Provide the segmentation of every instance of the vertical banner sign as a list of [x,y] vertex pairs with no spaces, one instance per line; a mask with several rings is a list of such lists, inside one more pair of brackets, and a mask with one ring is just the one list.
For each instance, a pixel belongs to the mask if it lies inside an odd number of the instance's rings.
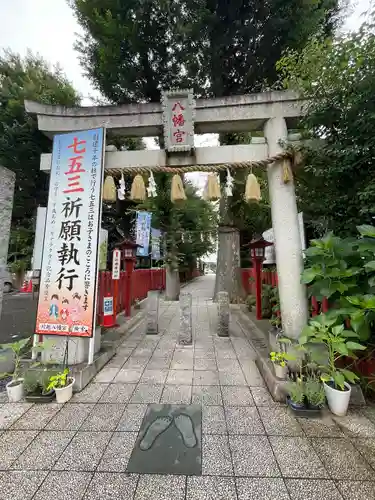
[[101,195],[103,178],[104,142],[106,137],[102,128],[54,136],[51,172],[45,235],[42,258],[42,267],[36,325],[36,333],[83,337],[91,337],[95,328],[96,299],[101,209]]
[[149,253],[150,234],[151,226],[151,213],[143,211],[138,211],[136,215],[136,241],[137,245],[141,245],[137,249],[137,255],[140,256],[147,257]]
[[161,248],[160,250],[161,242],[161,231],[157,229],[151,228],[151,251],[152,259],[155,260],[160,260],[161,256]]
[[112,279],[114,280],[118,280],[120,279],[121,259],[121,252],[118,248],[113,251],[112,268]]

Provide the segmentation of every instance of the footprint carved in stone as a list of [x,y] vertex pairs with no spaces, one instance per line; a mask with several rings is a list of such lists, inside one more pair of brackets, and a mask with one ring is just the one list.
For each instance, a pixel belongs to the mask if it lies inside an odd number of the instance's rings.
[[172,422],[172,418],[167,416],[165,417],[159,417],[154,420],[149,426],[146,431],[141,441],[139,446],[141,450],[145,451],[150,449],[156,440],[164,431],[168,429]]
[[197,440],[194,429],[193,423],[190,417],[184,414],[180,414],[174,418],[174,422],[177,428],[180,432],[185,446],[189,448],[193,448],[197,444]]

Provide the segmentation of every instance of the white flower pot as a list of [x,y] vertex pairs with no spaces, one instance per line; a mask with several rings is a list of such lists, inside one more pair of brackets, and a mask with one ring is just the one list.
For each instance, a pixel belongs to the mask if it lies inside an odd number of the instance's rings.
[[351,386],[345,381],[345,386],[348,390],[344,391],[338,390],[330,386],[324,382],[324,387],[327,400],[330,411],[334,414],[338,416],[345,416],[347,412],[348,407],[351,394]]
[[276,377],[280,379],[286,379],[288,370],[287,366],[282,366],[274,363],[274,369]]
[[9,402],[17,402],[21,401],[24,397],[24,389],[23,378],[19,379],[13,380],[6,385],[6,386]]
[[62,404],[68,401],[72,398],[73,392],[73,387],[75,379],[74,378],[70,378],[70,384],[62,388],[55,388],[56,398],[56,402]]

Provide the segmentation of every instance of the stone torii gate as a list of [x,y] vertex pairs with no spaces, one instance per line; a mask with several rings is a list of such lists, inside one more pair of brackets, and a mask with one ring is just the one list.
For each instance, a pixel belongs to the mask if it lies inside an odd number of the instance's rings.
[[[256,138],[248,145],[209,147],[202,147],[186,152],[171,153],[165,150],[123,151],[105,152],[105,171],[118,173],[124,167],[136,166],[145,168],[155,166],[219,165],[243,162],[264,160],[284,151],[281,144],[288,140],[288,129],[295,129],[303,112],[303,102],[291,91],[276,91],[249,95],[197,100],[194,109],[194,132],[199,134],[210,133],[250,131],[264,131],[264,138]],[[282,179],[282,167],[280,162],[267,167],[271,203],[272,221],[276,243],[276,258],[279,281],[280,301],[284,332],[289,338],[297,338],[307,320],[307,303],[305,287],[301,284],[300,277],[302,269],[302,253],[298,222],[296,199],[293,180],[285,184]],[[129,105],[67,108],[59,106],[51,106],[25,100],[25,108],[27,112],[37,115],[39,129],[51,138],[55,134],[96,128],[104,126],[114,134],[133,137],[161,136],[163,132],[163,103],[133,104]],[[51,167],[51,154],[42,154],[40,166],[42,171],[49,171]]]

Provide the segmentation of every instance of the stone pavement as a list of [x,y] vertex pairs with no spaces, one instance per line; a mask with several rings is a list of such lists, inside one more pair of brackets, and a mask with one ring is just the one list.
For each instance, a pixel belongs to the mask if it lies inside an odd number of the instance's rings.
[[[145,325],[140,325],[124,342],[116,355],[103,369],[92,383],[65,405],[51,404],[40,406],[23,403],[0,403],[0,500],[131,500],[322,500],[370,500],[375,498],[375,411],[369,408],[350,413],[347,417],[335,420],[328,416],[323,420],[294,419],[283,405],[272,402],[254,362],[254,352],[236,321],[232,318],[230,339],[216,336],[216,306],[210,301],[214,280],[208,275],[197,280],[183,290],[193,292],[193,346],[180,346],[177,342],[179,330],[178,304],[163,302],[160,309],[160,334],[145,337]],[[197,475],[173,474],[140,474],[126,472],[139,465],[131,457],[135,443],[140,440],[140,448],[145,454],[161,445],[168,447],[170,455],[184,440],[186,448],[174,463],[181,468],[189,450],[195,448]],[[160,415],[155,429],[145,426],[152,439],[147,442],[143,439],[145,431],[139,433],[146,410],[148,415]],[[161,450],[155,461],[161,466],[165,457]],[[187,415],[191,415],[195,434],[189,428]],[[202,410],[202,435],[197,417]],[[190,405],[184,411],[174,405]],[[201,442],[202,460],[199,448]]]

